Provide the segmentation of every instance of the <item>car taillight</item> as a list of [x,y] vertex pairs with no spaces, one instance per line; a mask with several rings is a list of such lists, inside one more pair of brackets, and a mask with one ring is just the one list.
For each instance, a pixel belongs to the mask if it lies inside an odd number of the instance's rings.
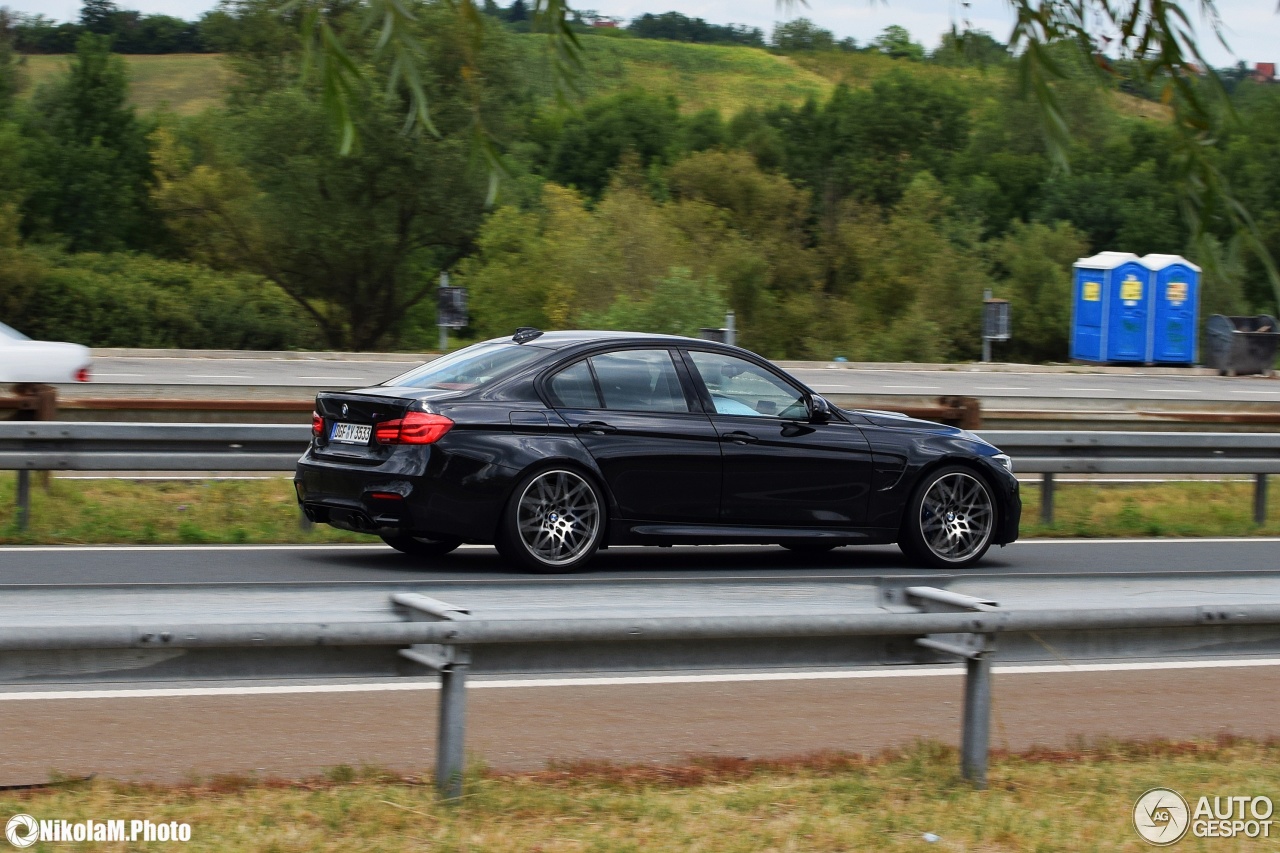
[[76,371],[74,378],[76,382],[86,382],[90,381],[90,370],[88,366],[85,366]]
[[324,428],[324,418],[317,412],[313,410],[312,421],[312,427],[311,431],[314,438],[318,438],[323,434]]
[[375,442],[382,444],[413,444],[422,445],[437,442],[453,425],[453,420],[441,415],[419,412],[409,412],[403,418],[377,423],[374,428]]

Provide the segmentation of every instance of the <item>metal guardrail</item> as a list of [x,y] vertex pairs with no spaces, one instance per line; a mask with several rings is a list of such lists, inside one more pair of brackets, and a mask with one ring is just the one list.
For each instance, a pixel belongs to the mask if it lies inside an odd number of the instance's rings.
[[[25,527],[29,511],[29,470],[143,471],[291,471],[310,438],[309,426],[282,424],[213,424],[195,423],[147,424],[32,421],[28,422],[0,422],[0,470],[18,470],[18,526]],[[1200,433],[1048,431],[978,431],[980,435],[1012,456],[1017,473],[1042,473],[1041,520],[1053,522],[1056,473],[1192,473],[1251,474],[1255,477],[1254,522],[1261,525],[1266,519],[1268,474],[1280,473],[1280,433]]]
[[1268,475],[1280,472],[1280,433],[1090,432],[1085,431],[983,431],[979,435],[1012,456],[1017,473],[1042,473],[1041,518],[1046,525],[1053,522],[1056,473],[1126,473],[1143,474],[1184,473],[1251,474],[1255,477],[1253,515],[1255,524],[1262,524],[1266,520]]
[[[758,583],[720,583],[708,603],[674,596],[657,605],[635,602],[622,612],[616,594],[607,608],[558,594],[556,600],[571,602],[557,612],[527,604],[521,611],[515,582],[505,612],[489,591],[477,591],[478,607],[459,606],[422,593],[425,584],[13,587],[0,603],[0,684],[25,685],[33,683],[262,678],[275,679],[438,674],[441,683],[436,782],[446,799],[461,796],[464,757],[467,677],[474,672],[526,674],[555,670],[683,669],[923,664],[963,660],[966,674],[961,757],[962,773],[980,787],[985,784],[990,723],[993,659],[1033,660],[1274,656],[1280,649],[1280,574],[1188,572],[1171,593],[1168,576],[1080,576],[1095,592],[1068,609],[1002,605],[990,597],[964,593],[942,575],[925,584],[910,576],[833,580],[821,583],[808,603],[783,600]],[[979,583],[1011,593],[1013,602],[1034,601],[1016,583],[989,576],[962,579],[966,590]],[[1079,583],[1066,576],[1036,576],[1053,583]],[[1106,595],[1109,586],[1112,606],[1086,606]]]

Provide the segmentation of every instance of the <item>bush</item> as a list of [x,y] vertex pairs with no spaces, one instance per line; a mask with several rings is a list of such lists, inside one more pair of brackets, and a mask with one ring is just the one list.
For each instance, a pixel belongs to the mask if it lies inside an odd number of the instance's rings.
[[290,299],[275,286],[251,275],[220,273],[198,265],[127,254],[65,254],[49,250],[11,249],[12,259],[0,269],[0,293],[4,293],[4,321],[35,338],[73,341],[92,346],[210,349],[300,349],[317,347],[319,341],[315,326]]

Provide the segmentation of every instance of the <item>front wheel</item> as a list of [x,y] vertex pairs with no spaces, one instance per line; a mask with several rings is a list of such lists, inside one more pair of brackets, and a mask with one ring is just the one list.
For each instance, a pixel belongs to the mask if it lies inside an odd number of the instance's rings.
[[504,512],[497,544],[502,556],[527,570],[540,573],[573,572],[587,563],[598,549],[604,534],[605,511],[601,493],[588,477],[570,469],[553,469],[530,474],[518,484]]
[[898,545],[908,557],[942,569],[963,568],[979,561],[989,548],[996,523],[996,508],[991,490],[983,478],[970,469],[960,466],[950,466],[931,472],[918,485],[907,508]]
[[442,556],[451,552],[461,545],[461,539],[444,538],[437,539],[404,535],[382,535],[381,537],[386,544],[399,551],[408,555],[418,557],[427,557]]

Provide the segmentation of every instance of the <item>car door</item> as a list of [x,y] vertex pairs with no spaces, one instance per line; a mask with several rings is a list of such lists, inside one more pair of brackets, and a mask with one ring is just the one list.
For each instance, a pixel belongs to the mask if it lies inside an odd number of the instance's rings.
[[546,382],[549,400],[595,460],[615,500],[621,520],[715,524],[718,517],[722,466],[719,439],[707,415],[703,413],[695,390],[670,350],[652,347],[613,350],[589,356],[554,373]]
[[857,527],[865,524],[872,473],[870,445],[857,427],[835,417],[824,423],[810,422],[806,392],[793,382],[756,362],[727,353],[689,349],[685,353],[690,370],[701,384],[712,420],[720,439],[724,465],[721,505],[721,522],[742,525],[829,528]]

